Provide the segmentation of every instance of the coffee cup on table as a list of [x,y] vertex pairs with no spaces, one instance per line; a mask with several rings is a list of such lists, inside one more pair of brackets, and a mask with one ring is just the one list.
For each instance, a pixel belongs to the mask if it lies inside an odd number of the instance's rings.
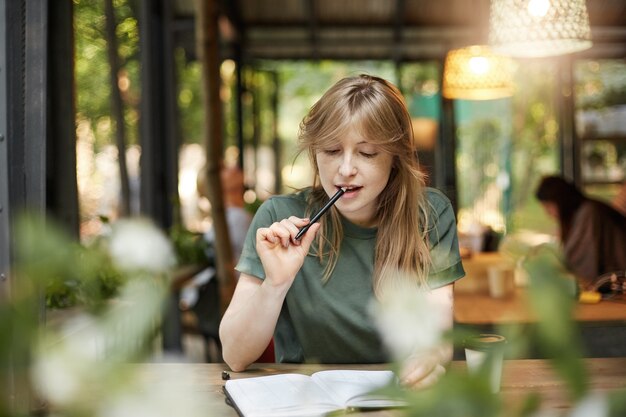
[[489,293],[492,298],[506,298],[511,296],[514,292],[515,283],[514,270],[512,266],[503,264],[501,265],[493,265],[489,267],[487,271],[488,275]]
[[504,350],[507,339],[503,336],[495,334],[482,334],[465,339],[464,346],[467,368],[470,373],[474,375],[484,373],[488,378],[491,392],[496,393],[500,390]]

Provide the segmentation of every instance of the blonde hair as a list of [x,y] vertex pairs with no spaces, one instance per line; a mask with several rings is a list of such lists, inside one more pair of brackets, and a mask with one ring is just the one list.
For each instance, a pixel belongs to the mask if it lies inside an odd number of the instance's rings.
[[[328,198],[320,183],[319,170],[316,160],[316,152],[333,145],[349,130],[356,130],[371,143],[393,156],[392,168],[387,186],[379,196],[376,214],[378,225],[374,264],[373,288],[376,295],[380,296],[384,288],[402,277],[415,277],[415,283],[425,287],[431,261],[428,242],[428,213],[425,195],[425,176],[420,170],[414,146],[411,119],[401,93],[394,85],[383,79],[367,75],[343,78],[329,89],[311,109],[300,125],[299,144],[301,151],[307,151],[314,170],[315,176],[308,203],[309,209],[321,206]],[[326,262],[323,281],[328,281],[336,264],[343,233],[338,210],[334,206],[330,214],[321,219],[321,228],[313,246],[320,262]]]

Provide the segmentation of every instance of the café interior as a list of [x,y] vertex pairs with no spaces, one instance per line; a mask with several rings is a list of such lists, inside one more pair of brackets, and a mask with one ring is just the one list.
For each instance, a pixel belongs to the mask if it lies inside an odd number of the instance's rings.
[[[172,229],[197,237],[214,227],[216,240],[230,241],[221,212],[224,207],[217,173],[224,164],[242,170],[245,206],[252,210],[272,195],[287,193],[310,183],[310,166],[295,150],[299,122],[313,102],[340,77],[362,73],[382,76],[398,86],[409,108],[417,154],[429,186],[444,192],[455,210],[464,275],[454,286],[454,327],[460,333],[501,334],[524,347],[506,351],[499,388],[504,404],[515,404],[489,415],[511,415],[532,391],[544,396],[538,410],[564,416],[581,407],[563,368],[574,369],[570,362],[552,362],[558,342],[547,349],[541,338],[551,333],[579,343],[561,357],[579,356],[586,373],[586,392],[595,399],[623,395],[626,385],[626,271],[606,271],[610,289],[605,292],[572,290],[563,323],[542,328],[546,316],[562,317],[556,309],[562,306],[541,283],[544,274],[576,282],[576,278],[559,263],[558,227],[534,197],[534,190],[543,175],[561,175],[588,195],[626,212],[626,3],[622,0],[222,0],[104,1],[119,8],[129,3],[137,23],[137,52],[136,139],[128,145],[117,129],[100,155],[84,147],[103,125],[88,133],[80,117],[80,37],[78,20],[82,1],[0,0],[0,229],[0,307],[15,304],[24,270],[20,264],[18,215],[22,210],[37,214],[83,245],[107,235],[118,220],[144,217],[174,240]],[[337,368],[326,364],[274,364],[273,343],[247,373],[232,373],[222,359],[218,329],[220,317],[232,294],[235,276],[222,270],[232,254],[222,254],[223,245],[215,243],[216,274],[209,284],[193,284],[200,270],[177,265],[154,328],[147,358],[138,372],[151,389],[179,376],[185,381],[173,391],[202,393],[204,402],[175,409],[176,415],[193,415],[208,406],[213,416],[235,416],[238,412],[223,402],[222,379]],[[100,364],[112,355],[94,333],[94,320],[71,321],[77,309],[50,308],[48,297],[36,296],[37,325],[56,330],[50,346],[61,346],[75,335],[94,342]],[[75,407],[75,401],[58,401],[63,395],[25,384],[18,366],[0,375],[9,382],[7,412]],[[113,96],[108,121],[125,105],[124,70],[119,71],[112,82],[122,91],[117,107]],[[455,344],[450,373],[466,371],[463,344]],[[80,176],[85,166],[99,167],[99,183]],[[624,415],[626,405],[608,401],[609,412],[594,415]],[[110,340],[128,339],[126,322]],[[206,174],[209,189],[204,194],[197,183]],[[119,163],[120,140],[126,152],[125,164]],[[348,369],[369,369],[373,365],[349,364]],[[542,258],[547,264],[534,268],[530,261]],[[86,72],[109,70],[90,67]]]

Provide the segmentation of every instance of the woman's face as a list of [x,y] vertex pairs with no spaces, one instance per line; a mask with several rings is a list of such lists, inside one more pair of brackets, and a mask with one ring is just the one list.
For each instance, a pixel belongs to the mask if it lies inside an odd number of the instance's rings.
[[558,220],[559,216],[558,207],[555,202],[546,201],[542,201],[541,203],[546,213],[551,217]]
[[383,152],[379,146],[372,144],[356,133],[349,133],[336,143],[327,148],[322,149],[316,153],[316,160],[318,165],[320,181],[326,193],[330,196],[334,194],[342,187],[349,188],[335,204],[340,213],[354,224],[366,227],[372,227],[376,225],[375,215],[378,197],[387,184],[391,171],[393,158],[390,154]]

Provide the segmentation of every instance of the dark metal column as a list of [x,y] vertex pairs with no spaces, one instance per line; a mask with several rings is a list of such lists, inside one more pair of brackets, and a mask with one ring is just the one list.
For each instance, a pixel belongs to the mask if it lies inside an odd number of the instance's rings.
[[140,126],[141,160],[140,212],[151,218],[160,226],[167,229],[174,223],[174,205],[178,197],[177,185],[178,181],[178,149],[179,135],[176,122],[176,102],[173,51],[173,38],[171,24],[171,2],[160,0],[156,1],[142,0],[139,23],[140,29],[141,71],[142,86],[140,110],[141,114]]
[[[164,229],[169,229],[178,219],[174,219],[175,207],[178,202],[178,153],[180,137],[177,121],[177,102],[173,50],[172,10],[171,1],[159,1],[142,0],[139,23],[140,31],[141,69],[142,88],[141,97],[140,144],[141,142],[140,213],[149,217],[158,225]],[[182,352],[182,333],[180,312],[178,308],[178,295],[172,291],[167,301],[161,327],[164,351],[174,353]]]
[[[435,149],[435,171],[434,186],[443,192],[451,201],[456,214],[458,210],[457,199],[456,170],[456,127],[454,117],[454,104],[453,100],[444,98],[442,94],[442,107],[440,123],[439,136]],[[441,73],[443,78],[443,70]],[[443,91],[441,87],[439,91]]]
[[[9,189],[8,148],[7,144],[8,130],[8,108],[7,95],[8,91],[7,84],[7,49],[8,39],[7,23],[8,19],[7,12],[7,0],[0,0],[0,305],[5,304],[9,301],[10,291],[8,278],[11,265],[10,247]],[[0,411],[9,410],[14,389],[12,372],[8,371],[0,372],[0,393]]]
[[3,168],[8,170],[8,204],[6,208],[12,216],[25,209],[43,215],[45,210],[45,183],[47,124],[48,120],[46,98],[48,94],[47,63],[48,1],[23,0],[21,1],[8,1],[5,8],[6,28],[5,58],[6,73],[3,69],[3,79],[6,83],[6,107],[3,115],[6,121],[5,144],[7,163]]
[[9,290],[10,250],[9,191],[8,147],[7,144],[8,130],[7,73],[7,25],[6,0],[0,0],[0,303],[6,302],[9,296]]
[[279,96],[280,88],[279,73],[275,70],[269,73],[272,80],[273,88],[271,95],[272,119],[272,146],[274,154],[274,166],[275,184],[274,193],[282,193],[282,145],[280,140],[278,127],[279,123]]
[[559,75],[557,93],[557,102],[559,110],[559,136],[561,147],[560,151],[561,169],[564,176],[569,179],[580,185],[581,176],[580,171],[580,144],[577,138],[574,124],[575,114],[574,91],[572,65],[572,61],[571,57],[564,57],[559,60],[558,69]]
[[16,190],[23,198],[24,207],[33,212],[37,212],[43,215],[45,211],[46,185],[46,152],[48,139],[47,128],[48,119],[47,112],[48,80],[47,76],[48,60],[48,1],[26,0],[26,16],[25,37],[26,45],[25,52],[24,119],[25,119],[23,144],[24,170],[24,182],[18,176],[12,185],[18,186]]
[[[2,48],[0,70],[1,80],[0,129],[4,138],[0,143],[0,158],[4,159],[0,169],[0,203],[3,207],[0,217],[0,268],[6,279],[0,283],[2,297],[11,297],[20,283],[19,278],[10,269],[14,256],[12,245],[14,238],[12,224],[17,214],[26,209],[35,214],[45,215],[45,184],[47,127],[48,117],[47,111],[48,79],[47,73],[48,51],[48,0],[3,0],[0,4],[2,15],[0,27]],[[37,405],[26,381],[25,369],[20,365],[28,362],[28,352],[13,344],[14,340],[9,339],[12,353],[12,362],[7,381],[0,381],[3,386],[2,395],[8,394],[9,409],[17,414],[27,415]],[[43,321],[44,307],[43,302],[39,304],[21,304],[20,307],[38,311]],[[1,298],[0,302],[6,302],[6,298]]]
[[[3,78],[6,82],[6,91],[7,105],[2,113],[6,120],[6,141],[8,176],[8,192],[12,215],[24,209],[44,215],[47,196],[46,176],[49,129],[58,126],[52,122],[53,117],[61,114],[55,102],[47,101],[51,94],[49,87],[49,10],[54,15],[56,8],[48,9],[49,1],[32,0],[6,1],[5,12],[6,24],[5,41],[10,47],[5,49],[6,67]],[[55,67],[55,71],[63,70],[65,78],[55,79],[59,92],[68,86],[63,84],[69,77],[71,86],[71,70],[65,62],[60,69]],[[67,47],[67,42],[71,43],[71,17],[65,22],[70,24],[63,36],[70,36],[60,48]],[[73,132],[73,107],[61,117],[66,121],[71,118],[70,128]],[[59,101],[67,97],[62,95]],[[50,42],[60,39],[55,37]],[[62,6],[55,2],[56,7]]]
[[48,210],[70,235],[79,237],[79,217],[78,194],[76,171],[75,87],[74,82],[74,46],[73,23],[73,1],[55,1],[50,3],[50,26],[48,42],[50,52],[49,67],[49,78],[55,81],[48,84],[49,92],[47,96],[49,116],[49,140],[47,148],[46,175],[47,180],[46,193],[46,205]]
[[244,143],[243,120],[243,107],[242,98],[244,89],[243,84],[243,62],[241,54],[241,46],[238,41],[235,47],[236,81],[236,98],[235,96],[236,114],[235,121],[237,128],[237,144],[239,151],[238,160],[238,164],[241,169],[244,170]]

